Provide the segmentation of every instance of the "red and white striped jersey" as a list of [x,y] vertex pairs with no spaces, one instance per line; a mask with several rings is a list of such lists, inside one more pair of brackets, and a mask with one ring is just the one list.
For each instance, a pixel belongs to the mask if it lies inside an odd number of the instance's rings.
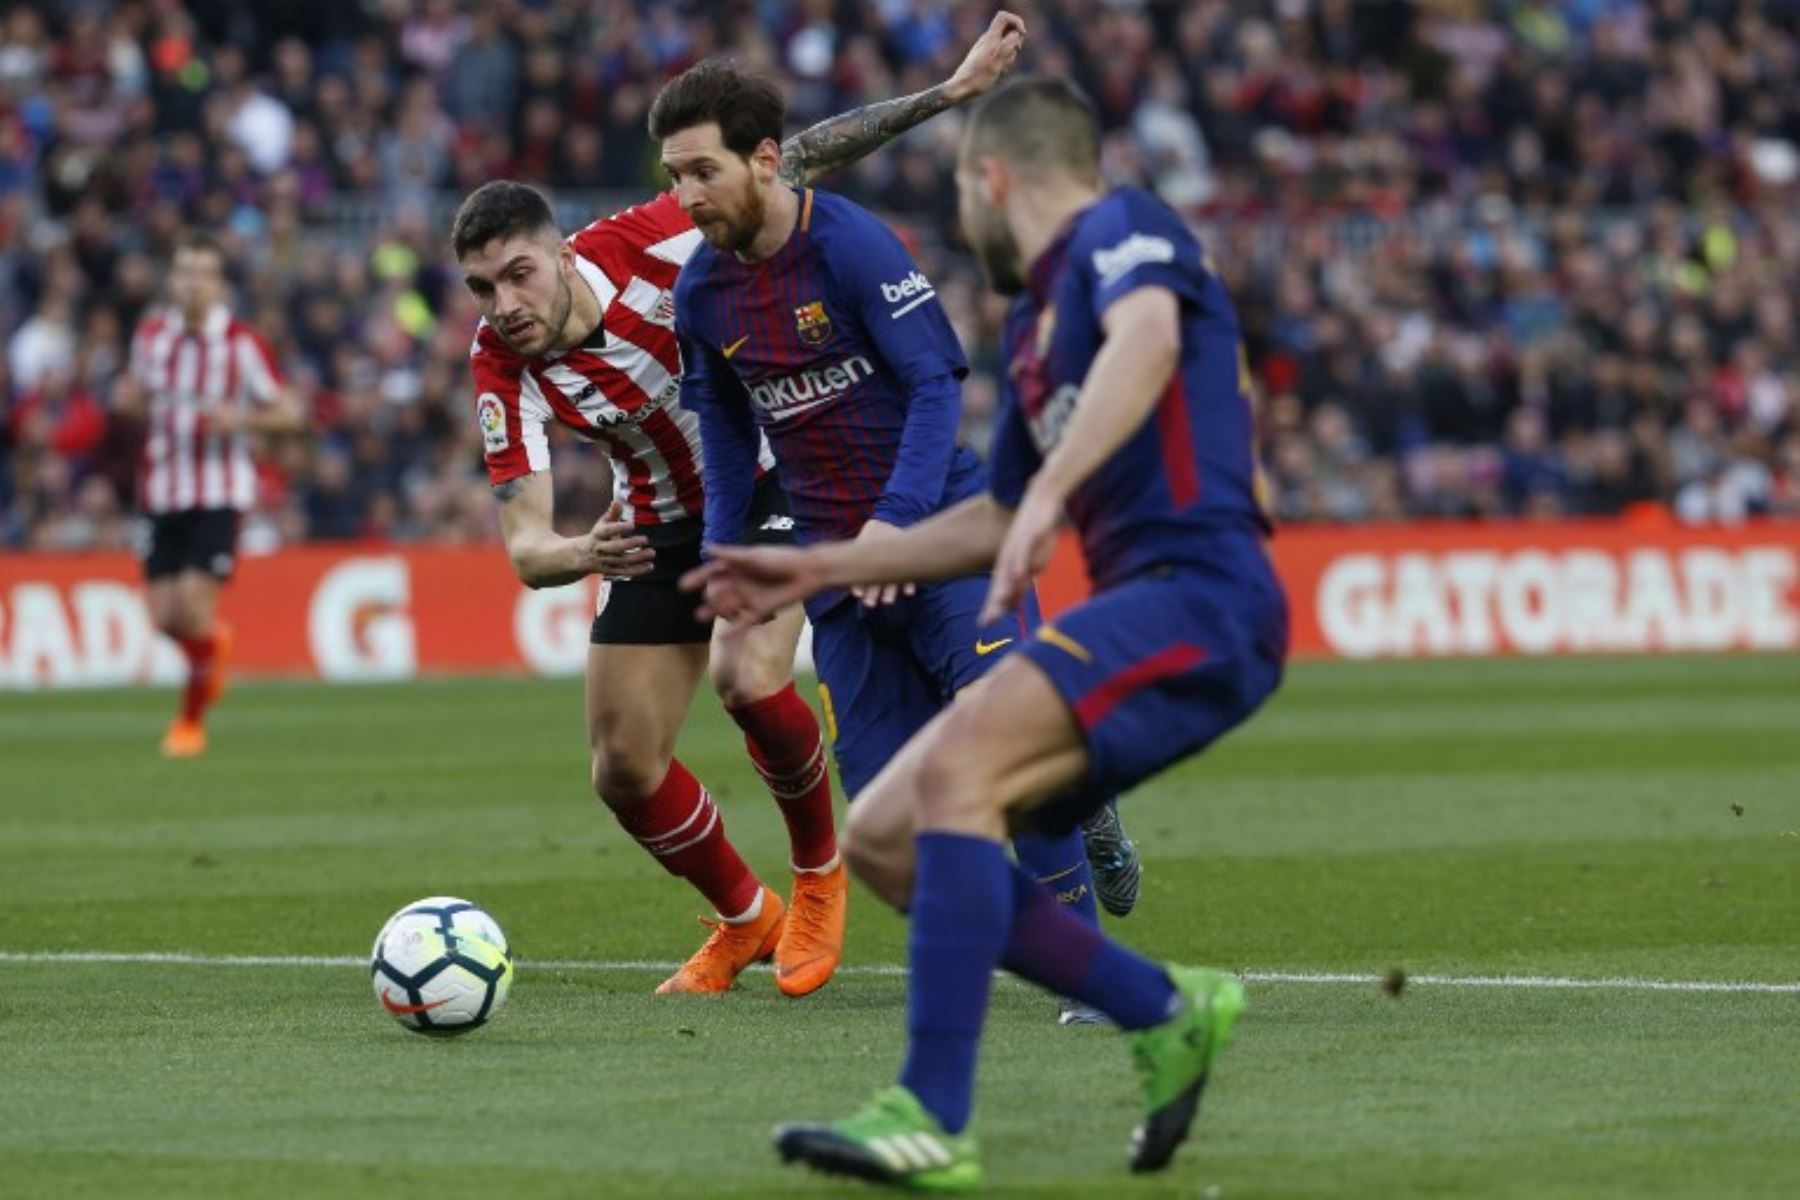
[[[703,511],[699,421],[679,403],[680,360],[674,328],[673,288],[680,269],[703,238],[670,193],[596,221],[569,238],[578,272],[598,301],[603,315],[597,344],[526,359],[512,351],[484,319],[471,348],[476,410],[490,480],[495,486],[550,467],[546,427],[554,420],[602,446],[612,465],[614,497],[623,505],[623,518],[640,526],[699,519]],[[765,443],[762,454],[764,470],[774,463]]]
[[205,414],[211,409],[245,409],[274,402],[282,385],[269,345],[255,330],[235,319],[222,304],[209,312],[198,335],[188,333],[177,309],[156,310],[146,315],[134,334],[130,363],[131,374],[147,393],[147,431],[141,480],[143,509],[154,514],[194,509],[252,509],[258,487],[248,434],[209,431]]

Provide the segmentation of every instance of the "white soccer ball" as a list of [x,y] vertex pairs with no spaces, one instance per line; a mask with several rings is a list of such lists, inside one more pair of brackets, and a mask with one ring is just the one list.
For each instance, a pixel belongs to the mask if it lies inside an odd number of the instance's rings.
[[407,905],[387,921],[375,940],[371,960],[373,989],[379,1004],[405,1028],[425,1034],[455,1035],[480,1027],[504,1006],[514,975],[512,955],[503,931],[489,914],[469,901],[451,897],[430,897]]

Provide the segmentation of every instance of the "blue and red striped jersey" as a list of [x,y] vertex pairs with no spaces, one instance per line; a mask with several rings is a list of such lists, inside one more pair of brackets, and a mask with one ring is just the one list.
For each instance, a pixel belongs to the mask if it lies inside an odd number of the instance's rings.
[[983,488],[980,460],[957,443],[965,355],[930,283],[888,226],[846,199],[810,189],[800,193],[800,217],[790,239],[769,259],[752,264],[703,244],[685,264],[675,289],[676,320],[684,367],[682,402],[701,416],[707,541],[737,541],[744,526],[755,468],[759,426],[767,434],[802,542],[854,537],[869,518],[907,526]]
[[1201,244],[1174,211],[1142,189],[1120,187],[1077,215],[1030,266],[1026,291],[1013,303],[1003,332],[1006,369],[989,464],[993,496],[1013,508],[1069,421],[1078,394],[1105,337],[1101,319],[1110,305],[1137,288],[1166,287],[1181,303],[1181,347],[1178,365],[1149,419],[1070,497],[1067,506],[1096,589],[1108,587],[1156,565],[1208,561],[1208,535],[1226,531],[1269,531],[1255,492],[1252,410],[1236,312],[1220,281],[1204,264]]

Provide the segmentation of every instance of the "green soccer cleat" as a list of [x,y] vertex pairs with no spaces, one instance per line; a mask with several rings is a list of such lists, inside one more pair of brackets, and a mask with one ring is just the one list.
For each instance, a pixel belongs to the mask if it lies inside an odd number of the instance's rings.
[[898,1085],[879,1091],[867,1107],[847,1119],[828,1125],[783,1125],[775,1131],[775,1147],[784,1162],[800,1161],[822,1173],[850,1176],[907,1190],[947,1193],[974,1192],[981,1187],[983,1178],[976,1141],[972,1134],[949,1135],[909,1089]]
[[1129,1145],[1130,1168],[1135,1172],[1159,1171],[1167,1166],[1181,1142],[1187,1138],[1210,1074],[1246,1003],[1242,982],[1227,973],[1214,970],[1170,966],[1168,971],[1183,1001],[1181,1010],[1171,1019],[1133,1035],[1131,1052],[1144,1092],[1147,1116],[1132,1132]]

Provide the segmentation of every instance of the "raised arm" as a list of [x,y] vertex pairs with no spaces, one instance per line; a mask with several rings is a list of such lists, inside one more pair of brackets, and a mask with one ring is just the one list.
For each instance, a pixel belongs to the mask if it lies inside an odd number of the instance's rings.
[[1022,18],[1005,10],[997,14],[948,81],[909,96],[868,105],[822,121],[782,143],[781,178],[793,186],[803,186],[853,163],[894,138],[939,113],[987,93],[1014,68],[1027,30]]

